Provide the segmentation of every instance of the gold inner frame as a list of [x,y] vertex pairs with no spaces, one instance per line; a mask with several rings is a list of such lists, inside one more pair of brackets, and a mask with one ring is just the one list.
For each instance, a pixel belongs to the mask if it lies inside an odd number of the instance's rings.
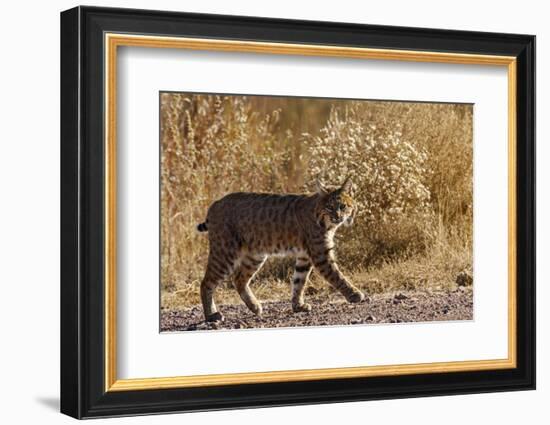
[[[516,254],[517,250],[516,237],[516,58],[512,56],[501,56],[349,47],[208,39],[169,37],[105,33],[105,55],[105,235],[105,391],[121,391],[261,383],[381,376],[507,369],[516,367]],[[507,67],[508,77],[508,357],[504,359],[353,367],[260,372],[129,379],[118,379],[116,371],[117,354],[116,295],[116,186],[116,164],[117,48],[120,46],[242,52],[273,54],[316,56],[403,61],[502,66]]]

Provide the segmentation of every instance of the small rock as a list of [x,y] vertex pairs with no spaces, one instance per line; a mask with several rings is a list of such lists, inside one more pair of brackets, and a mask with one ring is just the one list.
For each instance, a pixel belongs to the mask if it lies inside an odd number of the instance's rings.
[[366,321],[371,322],[376,320],[376,318],[372,315],[368,315],[365,319]]
[[456,283],[459,287],[470,286],[473,284],[473,278],[470,272],[464,270],[457,275],[456,279]]
[[399,300],[404,300],[409,298],[409,297],[401,293],[394,295],[394,299]]

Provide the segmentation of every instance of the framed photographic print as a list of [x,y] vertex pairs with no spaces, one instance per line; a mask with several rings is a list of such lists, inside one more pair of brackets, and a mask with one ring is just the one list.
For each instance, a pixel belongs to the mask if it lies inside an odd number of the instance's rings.
[[119,9],[79,7],[61,13],[61,255],[61,412],[80,418],[531,389],[535,387],[535,160],[534,144],[535,36]]

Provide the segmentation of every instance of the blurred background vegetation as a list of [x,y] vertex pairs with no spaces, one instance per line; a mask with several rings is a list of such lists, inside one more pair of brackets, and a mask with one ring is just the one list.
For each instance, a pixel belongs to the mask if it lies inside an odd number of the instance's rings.
[[[204,272],[208,250],[207,236],[196,232],[196,225],[204,220],[209,204],[231,192],[240,191],[287,193],[312,192],[314,179],[319,175],[326,184],[338,184],[349,174],[353,179],[359,211],[354,225],[337,232],[337,256],[339,265],[357,285],[368,293],[405,289],[444,289],[454,286],[456,276],[466,270],[471,274],[472,242],[473,106],[457,104],[369,101],[261,96],[225,96],[178,93],[162,93],[160,111],[161,143],[161,306],[167,310],[199,303],[198,288]],[[292,261],[273,260],[266,265],[254,282],[257,294],[263,299],[287,299]],[[312,276],[312,286],[318,293],[331,292],[318,276]],[[238,296],[229,292],[219,302],[238,302]]]

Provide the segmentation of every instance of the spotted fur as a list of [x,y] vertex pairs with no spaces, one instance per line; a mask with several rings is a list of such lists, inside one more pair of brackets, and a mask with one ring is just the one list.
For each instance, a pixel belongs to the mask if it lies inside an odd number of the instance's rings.
[[206,221],[198,225],[198,230],[208,232],[210,250],[205,275],[200,288],[205,317],[207,321],[223,320],[223,316],[218,311],[213,298],[216,287],[226,278],[233,276],[234,285],[247,307],[257,315],[261,315],[263,308],[250,289],[250,282],[270,255],[289,255],[295,257],[295,268],[292,280],[292,307],[294,312],[310,311],[311,307],[304,299],[305,285],[313,267],[350,302],[361,302],[365,296],[348,281],[338,268],[333,253],[335,232],[340,225],[352,223],[356,208],[351,193],[351,183],[348,179],[341,187],[329,189],[318,183],[317,193],[311,195],[247,193],[232,193],[213,203],[208,210]]

